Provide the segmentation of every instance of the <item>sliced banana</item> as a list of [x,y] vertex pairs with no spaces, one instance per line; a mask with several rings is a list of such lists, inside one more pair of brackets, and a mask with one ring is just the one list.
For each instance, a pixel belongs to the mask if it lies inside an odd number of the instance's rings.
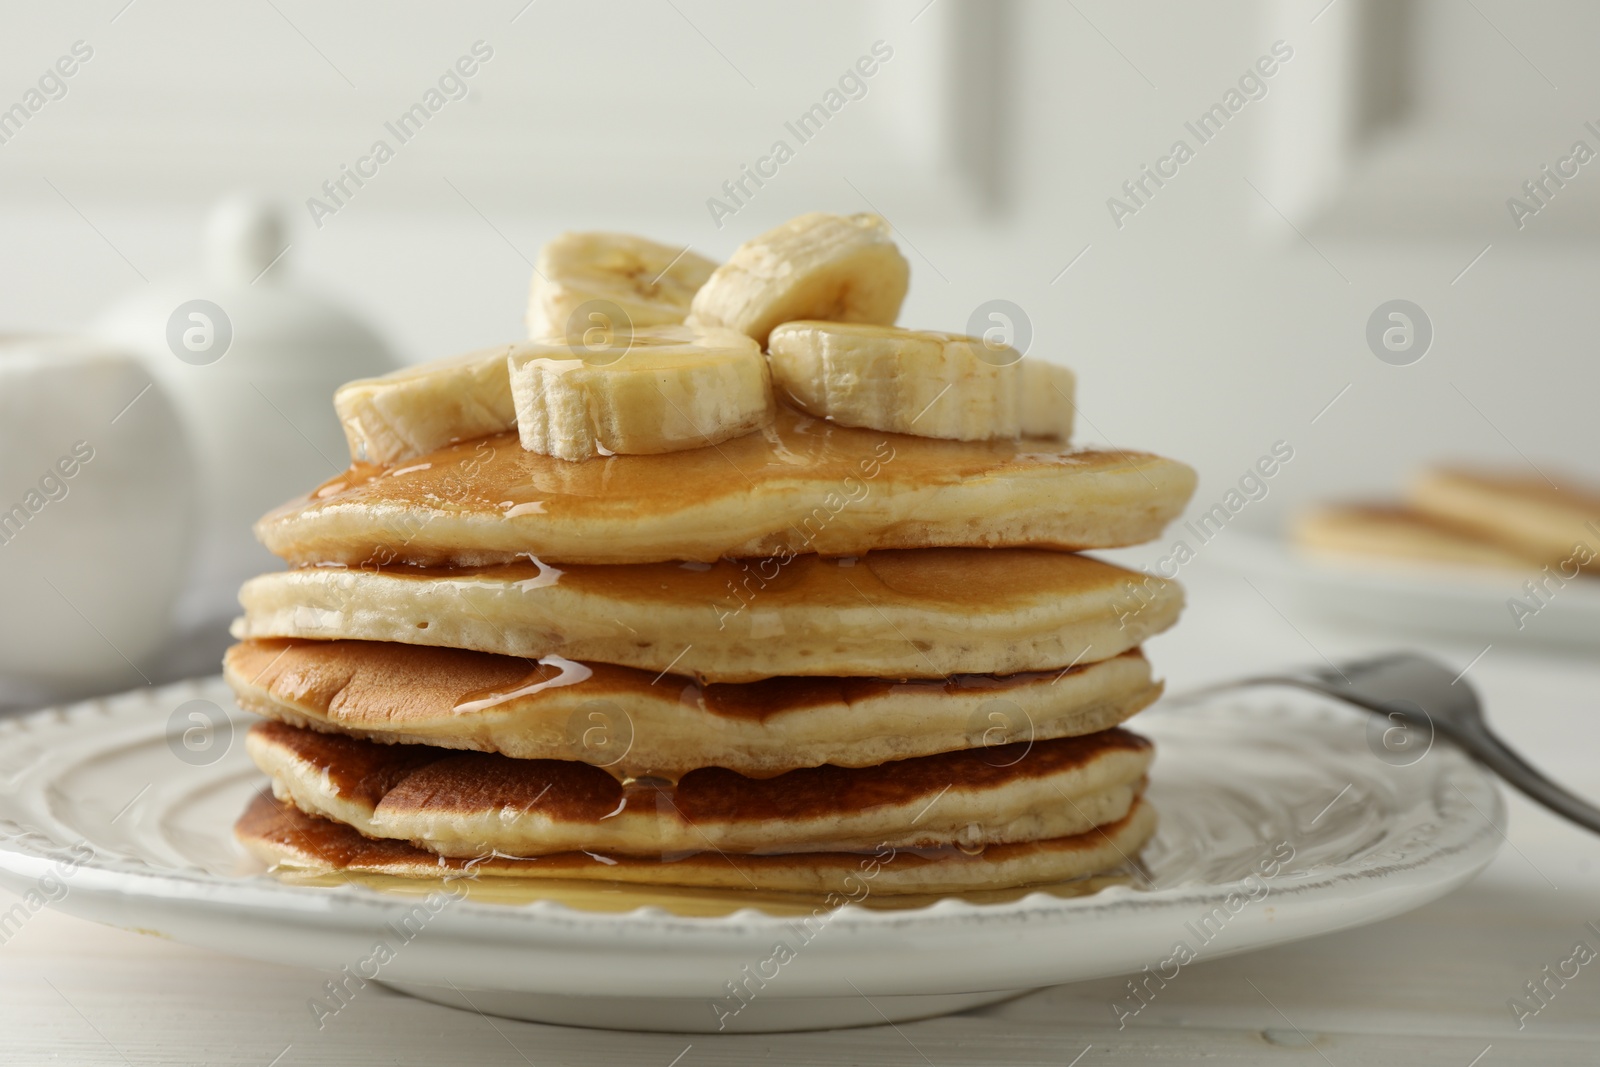
[[890,228],[883,218],[869,214],[844,216],[815,212],[794,219],[743,244],[706,282],[694,296],[688,321],[701,326],[722,326],[743,332],[764,345],[771,330],[781,323],[803,319],[888,325],[896,320],[909,285],[909,265],[892,240]]
[[1022,437],[1055,439],[1064,443],[1070,440],[1073,431],[1076,411],[1075,398],[1076,377],[1069,368],[1042,360],[1023,358],[1021,362],[1024,395],[1023,400],[1021,432]]
[[631,235],[608,233],[566,233],[556,237],[542,248],[531,287],[527,323],[530,338],[538,340],[559,337],[594,325],[586,314],[580,326],[572,321],[589,302],[603,302],[594,312],[607,317],[619,309],[633,328],[683,322],[693,296],[715,270],[718,264],[683,247],[674,247]]
[[883,326],[812,321],[787,322],[772,331],[768,343],[775,393],[808,413],[846,425],[928,437],[974,440],[1035,436],[1067,438],[1071,433],[1073,376],[1064,368],[1027,361],[1014,349],[972,337]]
[[758,345],[746,335],[726,329],[670,325],[633,330],[631,336],[590,331],[567,342],[553,341],[518,345],[508,362],[518,430],[524,449],[572,461],[618,453],[647,454],[684,450],[714,444],[770,424],[773,411],[769,371]]
[[516,346],[502,345],[407,368],[385,376],[349,382],[335,392],[334,403],[354,460],[391,465],[432,452],[453,442],[506,431],[515,424],[515,412],[507,369],[507,356]]

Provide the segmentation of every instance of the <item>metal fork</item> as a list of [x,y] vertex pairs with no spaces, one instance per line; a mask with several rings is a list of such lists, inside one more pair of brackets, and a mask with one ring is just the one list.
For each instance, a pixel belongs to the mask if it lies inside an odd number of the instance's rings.
[[1291,673],[1252,677],[1208,687],[1190,695],[1196,697],[1248,686],[1289,686],[1320,693],[1384,717],[1406,729],[1434,730],[1532,799],[1583,828],[1600,834],[1600,808],[1563,788],[1527,762],[1490,729],[1483,715],[1480,701],[1473,687],[1434,658],[1415,653],[1396,653]]

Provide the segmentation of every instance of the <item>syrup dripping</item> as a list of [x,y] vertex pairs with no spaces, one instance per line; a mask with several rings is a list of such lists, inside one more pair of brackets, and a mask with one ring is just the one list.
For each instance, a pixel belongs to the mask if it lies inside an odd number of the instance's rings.
[[[509,689],[502,688],[474,691],[464,695],[453,705],[453,711],[464,714],[482,711],[550,689],[582,683],[593,676],[593,670],[587,665],[558,656],[550,655],[539,660],[536,669]],[[555,675],[551,677],[550,668],[555,668]]]

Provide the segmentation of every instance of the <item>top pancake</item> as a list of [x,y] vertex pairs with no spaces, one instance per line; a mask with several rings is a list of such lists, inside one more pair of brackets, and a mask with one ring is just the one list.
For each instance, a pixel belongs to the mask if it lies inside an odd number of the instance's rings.
[[773,428],[705,448],[656,455],[615,456],[575,463],[523,450],[512,433],[461,443],[394,469],[361,464],[263,518],[255,531],[270,550],[293,563],[392,564],[475,566],[509,562],[531,554],[550,562],[605,564],[818,554],[855,555],[886,548],[1039,546],[1071,550],[1125,546],[1150,540],[1181,510],[1194,489],[1195,473],[1183,464],[1144,453],[1081,451],[1039,440],[967,442],[921,438],[839,426],[782,409]]

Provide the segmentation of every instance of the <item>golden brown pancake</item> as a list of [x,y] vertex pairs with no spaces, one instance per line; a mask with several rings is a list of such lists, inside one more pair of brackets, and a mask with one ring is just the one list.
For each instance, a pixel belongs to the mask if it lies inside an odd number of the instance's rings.
[[1086,734],[1116,726],[1157,698],[1161,690],[1139,650],[1062,671],[1005,676],[961,675],[945,680],[888,681],[868,678],[776,678],[744,684],[700,684],[685,676],[558,659],[535,661],[464,650],[353,641],[260,640],[237,644],[225,655],[224,674],[243,708],[288,724],[383,741],[500,753],[516,758],[581,760],[626,775],[676,777],[697,767],[720,766],[754,778],[821,764],[860,767],[947,751]]
[[531,658],[552,657],[690,674],[713,682],[744,682],[785,675],[909,678],[1051,670],[1111,658],[1171,626],[1183,606],[1178,585],[1075,554],[1032,549],[928,549],[874,553],[856,560],[802,556],[765,570],[762,561],[553,567],[537,562],[452,570],[306,568],[256,577],[240,590],[245,616],[234,624],[234,637],[372,640],[467,649]]
[[1571,568],[1600,569],[1600,497],[1579,487],[1556,488],[1539,475],[1527,476],[1452,468],[1425,470],[1410,487],[1406,500],[1412,507],[1440,521],[1461,527],[1540,566],[1571,560]]
[[1072,835],[1123,817],[1139,792],[1153,753],[1149,742],[1118,728],[1080,737],[951,752],[864,768],[813,767],[759,780],[716,767],[690,771],[675,783],[628,784],[601,769],[576,761],[514,759],[496,754],[388,745],[266,721],[250,729],[247,745],[253,761],[272,778],[274,793],[302,810],[348,824],[367,836],[405,841],[447,857],[534,856],[580,850],[612,855],[669,855],[705,851],[762,853],[869,850],[881,844],[913,848],[1011,843]]
[[1443,521],[1405,506],[1372,504],[1323,505],[1300,516],[1295,523],[1292,537],[1304,548],[1322,554],[1351,555],[1468,566],[1528,570],[1530,559],[1457,524]]
[[1047,441],[957,442],[837,426],[782,409],[771,432],[750,434],[710,447],[659,455],[624,455],[575,463],[523,450],[512,433],[457,444],[393,469],[361,464],[261,519],[255,531],[269,549],[293,563],[341,563],[354,567],[392,564],[473,566],[508,562],[532,555],[554,563],[634,563],[804,554],[857,555],[883,548],[1033,545],[1075,550],[1136,544],[1151,539],[1181,510],[1194,489],[1195,473],[1183,464],[1142,453],[1078,451]]
[[525,860],[496,856],[482,860],[447,859],[400,841],[370,839],[343,824],[304,813],[264,793],[256,798],[235,826],[235,836],[252,854],[269,865],[312,871],[343,871],[414,878],[466,877],[542,879],[584,879],[637,884],[687,886],[744,890],[841,894],[842,902],[880,894],[945,893],[1061,882],[1130,865],[1156,828],[1155,811],[1141,799],[1122,819],[1074,836],[963,851],[955,848],[917,851],[880,847],[866,853],[815,853],[763,856],[705,852],[669,857],[613,857],[577,851]]

